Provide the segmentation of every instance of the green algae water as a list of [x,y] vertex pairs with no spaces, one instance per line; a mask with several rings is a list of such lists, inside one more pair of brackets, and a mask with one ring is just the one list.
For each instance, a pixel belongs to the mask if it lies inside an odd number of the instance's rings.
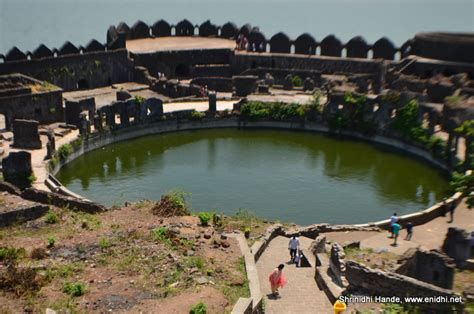
[[446,195],[448,184],[443,175],[423,162],[401,154],[387,151],[367,143],[330,138],[322,134],[271,130],[214,129],[216,130],[187,131],[150,136],[110,145],[86,154],[63,167],[57,175],[58,179],[71,190],[97,202],[111,205],[144,199],[157,199],[169,190],[180,189],[190,193],[190,201],[193,211],[215,211],[233,215],[239,207],[248,209],[267,219],[306,224],[326,222],[331,223],[363,223],[387,218],[395,211],[400,215],[418,211],[436,203]]

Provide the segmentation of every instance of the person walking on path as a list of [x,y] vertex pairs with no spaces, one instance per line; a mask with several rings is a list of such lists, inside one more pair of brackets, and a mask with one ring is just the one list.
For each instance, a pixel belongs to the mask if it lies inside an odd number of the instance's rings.
[[413,233],[413,224],[410,222],[408,222],[406,226],[407,234],[405,240],[406,240],[410,241],[412,237]]
[[394,237],[394,241],[392,245],[393,246],[397,246],[397,241],[401,227],[396,221],[392,226],[392,230]]
[[271,285],[271,289],[272,293],[275,297],[279,295],[279,288],[283,288],[286,283],[286,279],[283,274],[283,272],[284,264],[280,264],[277,268],[275,268],[269,276],[269,280]]
[[391,235],[390,238],[393,238],[394,237],[393,226],[396,222],[397,224],[398,218],[397,213],[394,213],[390,218]]
[[456,208],[456,203],[453,201],[452,200],[451,204],[447,205],[449,206],[448,208],[450,215],[450,219],[449,223],[452,223],[454,220],[454,212]]
[[290,239],[288,246],[288,248],[290,251],[290,262],[293,263],[298,250],[300,249],[300,243],[299,238],[295,235],[293,235]]

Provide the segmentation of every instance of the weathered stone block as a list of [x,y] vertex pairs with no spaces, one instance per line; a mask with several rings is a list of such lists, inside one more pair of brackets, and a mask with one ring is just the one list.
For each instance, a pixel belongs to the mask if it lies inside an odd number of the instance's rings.
[[80,119],[80,115],[82,110],[81,108],[81,104],[77,101],[66,101],[65,104],[65,119],[67,124],[75,125],[75,126],[79,127]]
[[209,111],[212,112],[216,112],[217,108],[217,96],[215,92],[210,92],[208,93],[209,107]]
[[31,179],[33,174],[31,160],[31,153],[24,151],[18,152],[12,152],[5,158],[2,161],[3,174],[4,180],[17,186],[21,188],[25,188],[31,185]]
[[315,81],[308,77],[304,80],[303,90],[306,91],[313,91],[315,87]]
[[128,99],[133,97],[128,91],[124,90],[120,90],[116,92],[116,97],[117,101],[127,100]]
[[237,96],[244,97],[256,91],[258,78],[257,76],[235,76],[231,79],[233,79],[233,83],[235,88],[235,93]]
[[18,119],[13,121],[13,131],[14,141],[13,146],[18,148],[37,149],[41,149],[41,143],[40,136],[38,130],[38,122],[33,120],[24,120]]
[[284,82],[283,89],[286,90],[292,90],[293,88],[293,78],[291,74],[289,74],[285,77]]

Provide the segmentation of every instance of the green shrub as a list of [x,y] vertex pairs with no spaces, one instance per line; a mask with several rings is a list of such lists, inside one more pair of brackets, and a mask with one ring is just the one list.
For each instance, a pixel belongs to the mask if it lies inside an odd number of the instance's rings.
[[201,112],[194,110],[193,110],[190,115],[191,119],[196,120],[200,120],[206,116],[207,115],[203,112]]
[[198,268],[199,270],[203,270],[205,265],[204,259],[202,257],[196,256],[191,256],[186,262],[186,266],[191,268],[194,267]]
[[16,263],[21,257],[25,256],[26,252],[25,249],[21,248],[18,249],[13,247],[0,247],[0,261],[4,263],[6,265],[11,265]]
[[59,218],[55,212],[51,209],[49,209],[46,215],[46,217],[45,222],[49,224],[55,224],[59,222]]
[[466,197],[466,202],[469,208],[474,207],[474,172],[471,171],[469,174],[467,174],[456,172],[453,173],[452,178],[450,184],[453,190],[461,193],[463,197]]
[[201,302],[199,302],[192,307],[190,311],[190,314],[206,314],[207,312],[207,305],[205,303]]
[[208,212],[202,212],[198,214],[199,220],[200,218],[201,225],[206,226],[208,226],[209,222],[212,218],[212,214]]
[[66,282],[63,287],[63,291],[73,297],[76,297],[84,295],[86,292],[86,286],[85,284],[81,282],[73,283]]
[[137,95],[134,98],[136,103],[140,105],[142,105],[146,100],[147,99],[141,96]]
[[162,196],[160,200],[152,209],[153,214],[163,217],[180,216],[189,215],[189,213],[186,202],[186,196],[190,194],[180,191],[171,191],[166,194]]
[[37,179],[33,173],[27,178],[27,179],[30,185],[34,183]]
[[413,100],[409,101],[405,106],[397,111],[397,114],[392,124],[393,128],[401,133],[406,135],[410,135],[411,130],[414,128],[422,127],[418,120],[419,112],[419,106],[417,100],[413,99]]
[[303,80],[297,75],[296,75],[292,77],[292,82],[293,86],[298,87],[302,87],[303,85]]
[[160,228],[153,229],[151,233],[152,235],[153,240],[156,241],[162,242],[168,245],[172,245],[172,242],[170,236],[169,229],[165,227],[158,227]]
[[267,103],[256,101],[252,101],[254,102],[249,102],[243,105],[240,110],[242,115],[248,117],[252,120],[267,118],[277,121],[283,121],[291,119],[299,119],[303,118],[306,114],[306,106],[294,103],[292,104],[287,104],[279,102]]
[[71,144],[63,144],[65,145],[61,145],[58,149],[57,154],[59,157],[61,161],[63,161],[67,159],[74,151],[74,150]]
[[102,250],[109,249],[107,248],[111,247],[111,242],[107,239],[104,238],[100,240],[99,245],[100,246]]
[[56,242],[56,240],[55,236],[49,236],[47,239],[47,247],[50,248],[54,247]]
[[395,118],[391,125],[392,128],[401,134],[424,146],[436,155],[441,156],[445,146],[444,140],[438,137],[430,136],[428,130],[424,128],[419,120],[419,104],[415,98],[407,103],[404,107],[398,110]]

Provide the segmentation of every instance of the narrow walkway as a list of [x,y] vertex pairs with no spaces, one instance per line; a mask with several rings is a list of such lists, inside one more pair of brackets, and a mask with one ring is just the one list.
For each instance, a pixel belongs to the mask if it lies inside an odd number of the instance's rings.
[[438,217],[423,225],[415,226],[412,240],[408,241],[404,240],[406,234],[406,230],[402,228],[398,241],[398,246],[395,247],[390,245],[394,240],[388,238],[389,234],[388,232],[383,232],[369,237],[361,241],[361,248],[371,248],[375,250],[385,249],[390,252],[398,254],[402,254],[408,249],[414,247],[421,247],[427,249],[440,249],[444,241],[449,227],[456,227],[464,229],[468,232],[474,231],[474,209],[469,209],[463,200],[456,208],[454,216],[454,222],[450,222],[449,214],[444,217]]
[[[297,268],[292,264],[287,264],[290,258],[289,254],[288,245],[289,239],[283,236],[279,236],[272,240],[269,245],[260,258],[257,263],[257,268],[259,276],[260,288],[265,301],[265,313],[276,313],[280,314],[291,313],[296,313],[300,314],[305,313],[332,313],[332,307],[324,292],[319,289],[314,278],[315,274],[315,265],[314,258],[310,253],[309,248],[312,241],[310,238],[300,237],[301,248],[310,261],[313,267],[309,268]],[[284,273],[287,280],[287,284],[284,288],[280,290],[280,299],[267,298],[271,291],[268,279],[269,273],[281,263],[285,263]]]

